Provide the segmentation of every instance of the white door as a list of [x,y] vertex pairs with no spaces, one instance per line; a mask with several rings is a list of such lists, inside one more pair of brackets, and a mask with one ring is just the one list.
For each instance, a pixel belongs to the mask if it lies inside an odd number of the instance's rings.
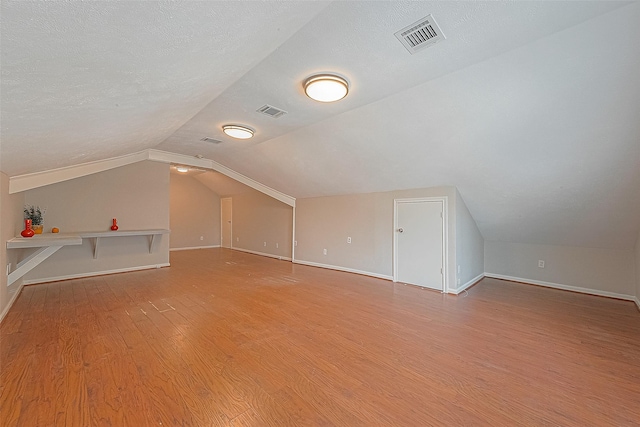
[[407,200],[396,200],[395,213],[395,263],[394,280],[399,282],[406,283],[439,290],[444,290],[444,234],[443,201]]
[[232,198],[228,198],[221,198],[221,246],[225,248],[232,248]]

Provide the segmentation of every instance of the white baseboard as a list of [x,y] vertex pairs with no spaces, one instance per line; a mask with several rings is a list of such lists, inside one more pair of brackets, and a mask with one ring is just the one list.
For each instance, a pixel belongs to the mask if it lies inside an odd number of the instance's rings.
[[169,251],[177,251],[190,250],[207,249],[216,248],[220,248],[220,245],[213,245],[209,246],[204,246],[188,247],[174,248],[170,248]]
[[521,278],[490,273],[484,272],[485,277],[501,279],[510,281],[519,282],[557,289],[593,295],[633,301],[635,297],[631,295],[617,293],[606,291],[587,288],[573,286],[555,283]]
[[635,297],[634,300],[634,301],[636,304],[639,310],[640,310],[640,301],[639,297]]
[[464,284],[460,287],[455,289],[449,290],[449,292],[448,293],[457,295],[475,284],[481,280],[485,277],[485,273],[482,273],[477,276]]
[[273,258],[281,260],[291,261],[291,258],[289,257],[282,256],[266,253],[245,249],[234,247],[231,248],[231,249],[247,253]]
[[300,260],[297,259],[292,262],[298,264],[329,269],[334,270],[352,273],[373,277],[388,280],[393,280],[392,276],[385,275],[354,269],[343,267],[313,262]]
[[20,294],[21,293],[24,286],[24,282],[17,287],[17,288],[13,294],[10,298],[6,306],[0,315],[0,323],[3,321],[6,315],[9,311],[13,304],[17,299],[17,298]]
[[22,284],[27,285],[74,279],[105,275],[128,272],[129,272],[166,267],[170,267],[170,263],[163,263],[159,264],[132,267],[94,272],[82,273],[62,276],[42,278],[38,279],[26,280]]

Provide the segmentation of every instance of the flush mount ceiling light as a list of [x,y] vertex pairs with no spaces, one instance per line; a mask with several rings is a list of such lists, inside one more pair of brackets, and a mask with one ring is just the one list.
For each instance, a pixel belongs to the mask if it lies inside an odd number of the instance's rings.
[[222,128],[224,133],[234,138],[241,139],[248,139],[254,136],[254,130],[245,126],[237,125],[224,125]]
[[310,98],[320,102],[332,102],[337,101],[345,97],[348,93],[349,89],[349,85],[345,78],[331,74],[317,74],[306,79],[303,86],[306,94]]
[[179,172],[183,173],[187,173],[189,170],[189,168],[185,166],[177,166],[176,169]]

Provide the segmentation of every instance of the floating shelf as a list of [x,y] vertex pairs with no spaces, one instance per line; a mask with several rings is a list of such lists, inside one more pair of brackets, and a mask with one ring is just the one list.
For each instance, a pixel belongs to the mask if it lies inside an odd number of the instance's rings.
[[78,245],[82,244],[82,238],[77,234],[48,234],[37,234],[30,238],[16,237],[11,239],[6,242],[6,248],[9,249],[32,248],[55,246]]
[[145,230],[101,231],[58,234],[49,233],[37,235],[30,238],[16,237],[11,239],[6,242],[6,249],[18,249],[39,248],[23,260],[19,262],[15,270],[9,273],[8,278],[8,285],[10,285],[30,271],[64,246],[75,245],[81,245],[84,238],[91,239],[93,248],[93,254],[94,260],[98,258],[101,238],[107,238],[131,236],[150,236],[149,245],[149,254],[153,253],[156,249],[159,241],[159,236],[170,233],[169,229],[143,229]]
[[98,259],[101,238],[107,238],[131,236],[151,236],[149,243],[149,254],[153,253],[155,250],[159,240],[159,236],[170,233],[170,230],[166,229],[147,229],[143,230],[129,230],[85,232],[77,233],[82,238],[92,239],[92,243],[94,251],[94,259]]
[[41,235],[36,235],[30,238],[18,237],[11,239],[6,242],[7,249],[38,248],[37,250],[18,263],[15,270],[9,273],[7,284],[9,286],[30,271],[64,246],[73,245],[82,245],[82,239],[79,235],[65,234],[56,235],[52,234],[43,234]]

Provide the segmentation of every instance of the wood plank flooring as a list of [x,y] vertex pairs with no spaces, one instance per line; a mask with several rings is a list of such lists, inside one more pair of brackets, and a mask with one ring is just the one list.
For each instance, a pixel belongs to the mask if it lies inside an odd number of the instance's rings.
[[170,268],[66,281],[26,287],[0,326],[0,426],[527,426],[640,426],[640,313],[632,303],[491,279],[486,279],[458,297],[362,276],[309,267],[224,249],[172,252]]

